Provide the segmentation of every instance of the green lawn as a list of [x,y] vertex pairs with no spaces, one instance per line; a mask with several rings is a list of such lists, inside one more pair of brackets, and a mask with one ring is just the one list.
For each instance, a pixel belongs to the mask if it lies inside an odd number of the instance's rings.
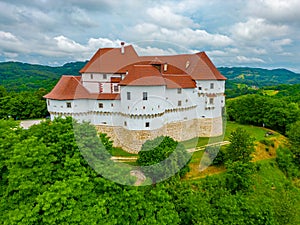
[[[226,123],[226,128],[224,136],[214,137],[209,138],[207,137],[203,137],[195,138],[185,141],[182,142],[187,149],[203,146],[207,144],[212,143],[223,141],[228,141],[230,136],[231,132],[237,129],[238,128],[242,128],[246,130],[256,141],[259,141],[265,139],[265,133],[269,130],[264,128],[250,125],[242,125],[234,122],[228,121]],[[271,131],[274,133],[273,137],[279,135],[278,133]]]

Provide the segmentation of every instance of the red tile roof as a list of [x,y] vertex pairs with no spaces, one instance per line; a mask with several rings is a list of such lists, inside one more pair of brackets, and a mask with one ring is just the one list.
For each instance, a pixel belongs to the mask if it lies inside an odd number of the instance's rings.
[[64,100],[85,99],[98,99],[109,100],[120,99],[120,98],[119,94],[112,94],[106,93],[96,94],[92,94],[80,83],[81,76],[67,76],[65,75],[61,77],[61,78],[54,88],[53,88],[51,92],[44,96],[44,98],[58,100]]
[[142,64],[148,62],[147,64],[162,64],[167,63],[169,72],[167,70],[166,73],[185,73],[191,76],[195,80],[227,80],[217,69],[206,54],[205,52],[201,52],[194,54],[186,54],[163,56],[138,56],[134,49],[132,45],[124,46],[124,54],[121,53],[121,48],[107,48],[99,49],[88,63],[84,67],[80,72],[83,73],[93,73],[91,72],[109,73],[126,72],[125,67],[134,64]]
[[194,88],[196,87],[196,83],[190,76],[186,75],[164,75],[165,81],[168,89],[169,88]]
[[158,69],[151,65],[133,65],[130,67],[128,67],[128,73],[124,79],[119,83],[120,85],[133,86],[162,86],[166,85],[165,81],[160,72]]

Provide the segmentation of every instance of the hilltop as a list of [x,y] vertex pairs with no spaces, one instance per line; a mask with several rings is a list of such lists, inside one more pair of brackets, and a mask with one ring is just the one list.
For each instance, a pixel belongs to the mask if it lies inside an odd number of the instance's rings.
[[[9,91],[14,91],[18,92],[23,91],[31,91],[38,90],[40,87],[50,91],[57,82],[60,77],[64,74],[69,75],[79,75],[79,70],[82,69],[86,62],[75,62],[67,63],[62,66],[55,67],[42,65],[17,62],[2,62],[0,65],[0,85],[4,86]],[[271,70],[259,68],[239,67],[218,67],[219,71],[228,78],[226,88],[235,88],[239,83],[248,87],[257,87],[272,86],[282,84],[300,84],[300,74],[284,69],[275,69]]]
[[226,77],[228,78],[229,87],[236,84],[244,84],[248,86],[254,86],[258,88],[266,86],[273,86],[283,84],[300,84],[300,74],[291,71],[286,69],[273,69],[271,70],[259,68],[239,67],[218,67],[219,71]]
[[50,91],[60,78],[62,74],[79,75],[79,71],[87,62],[75,62],[67,63],[62,66],[56,67],[32,64],[17,62],[2,62],[0,65],[0,85],[4,86],[8,91],[14,91],[18,92],[23,91],[31,91],[43,88]]

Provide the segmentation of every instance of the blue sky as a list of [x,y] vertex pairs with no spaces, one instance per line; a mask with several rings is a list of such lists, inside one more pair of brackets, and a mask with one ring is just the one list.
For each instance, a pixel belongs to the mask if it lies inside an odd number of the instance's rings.
[[251,0],[247,1],[237,0],[212,0],[208,1],[198,0],[175,1],[133,0],[128,1],[100,0],[0,0],[0,61],[17,61],[50,65],[61,65],[67,62],[90,59],[97,49],[103,47],[119,47],[121,41],[134,45],[140,55],[153,55],[187,53],[205,51],[217,66],[244,66],[268,68],[286,68],[296,72],[300,72],[300,0]]

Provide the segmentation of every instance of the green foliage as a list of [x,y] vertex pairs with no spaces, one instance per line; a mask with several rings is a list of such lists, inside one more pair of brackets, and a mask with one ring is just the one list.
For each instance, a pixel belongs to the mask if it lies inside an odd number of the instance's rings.
[[185,173],[189,171],[188,163],[191,157],[189,153],[185,150],[184,146],[176,141],[169,137],[160,136],[153,140],[149,140],[144,143],[138,157],[137,164],[142,167],[142,171],[148,176],[151,177],[152,181],[155,183],[178,173],[182,177]]
[[299,176],[299,167],[297,167],[295,163],[295,159],[292,152],[287,148],[286,148],[281,147],[276,150],[276,156],[277,154],[276,161],[277,163],[279,168],[281,169],[288,178],[291,178]]
[[287,133],[291,146],[291,150],[295,159],[296,163],[299,167],[300,169],[300,128],[299,130],[300,125],[300,121],[297,121],[289,126]]
[[232,132],[229,138],[230,142],[226,149],[226,157],[227,161],[229,160],[232,162],[240,161],[245,163],[249,162],[252,158],[251,154],[254,152],[254,142],[253,144],[254,139],[250,136],[248,132],[241,128],[237,128],[236,130]]
[[227,104],[227,112],[229,119],[243,124],[249,124],[259,126],[265,125],[265,126],[278,131],[284,134],[288,125],[294,122],[298,119],[300,115],[300,111],[298,105],[294,103],[289,103],[283,100],[269,97],[268,96],[252,95],[247,95],[228,101]]
[[244,191],[249,190],[253,183],[252,177],[255,170],[254,169],[254,165],[250,162],[237,161],[233,162],[227,161],[226,166],[226,182],[227,188],[231,190],[234,194],[235,193],[239,191]]
[[35,91],[41,88],[45,88],[48,92],[52,89],[57,82],[60,77],[64,74],[69,75],[79,75],[79,70],[84,66],[86,62],[80,62],[68,63],[62,66],[58,67],[54,67],[38,65],[34,65],[25,63],[15,62],[4,62],[0,64],[0,85],[4,86],[9,92]]
[[107,135],[108,134],[102,133],[100,133],[100,139],[106,150],[111,154],[112,154],[113,148],[113,141],[111,140],[110,139]]
[[218,70],[225,76],[234,84],[244,84],[248,86],[257,86],[255,87],[271,86],[283,84],[295,84],[300,83],[300,78],[299,74],[293,72],[285,69],[276,69],[270,70],[258,68],[240,67],[230,67],[232,68],[224,67],[219,67]]
[[46,93],[46,89],[40,89],[33,93],[29,92],[13,93],[7,93],[4,97],[0,97],[0,118],[13,118],[18,120],[23,119],[45,118],[49,114],[47,110],[46,101],[43,97]]

